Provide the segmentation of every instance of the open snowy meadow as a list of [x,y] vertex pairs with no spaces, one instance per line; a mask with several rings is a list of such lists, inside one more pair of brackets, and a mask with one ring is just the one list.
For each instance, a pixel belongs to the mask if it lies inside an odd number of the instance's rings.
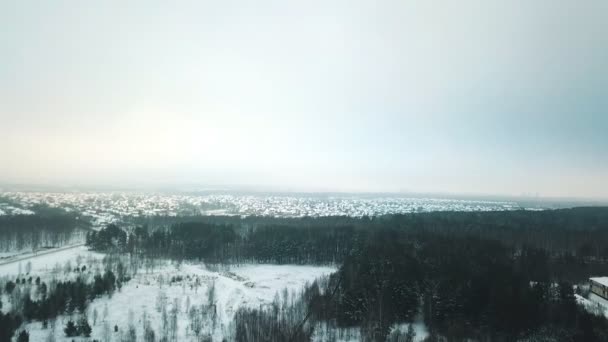
[[[207,265],[203,263],[154,260],[141,265],[135,275],[110,296],[104,295],[91,301],[85,312],[76,312],[61,315],[44,326],[42,322],[32,322],[23,326],[30,334],[31,341],[70,341],[75,339],[66,337],[63,330],[68,320],[77,321],[82,315],[86,316],[92,328],[91,338],[75,338],[85,340],[116,341],[129,340],[134,334],[138,340],[144,340],[146,327],[152,328],[158,336],[161,331],[170,331],[176,341],[198,341],[205,337],[214,341],[231,340],[233,329],[231,323],[238,308],[242,307],[259,308],[278,303],[282,305],[295,302],[305,285],[336,271],[335,267],[325,266],[271,265],[251,264],[232,266]],[[29,259],[0,265],[0,275],[9,278],[35,276],[48,283],[81,277],[86,278],[104,270],[104,254],[89,251],[84,247],[76,247],[38,256],[33,256]],[[5,312],[10,309],[10,298],[3,298]],[[88,271],[75,274],[71,270],[87,266]],[[29,291],[28,287],[20,291]]]

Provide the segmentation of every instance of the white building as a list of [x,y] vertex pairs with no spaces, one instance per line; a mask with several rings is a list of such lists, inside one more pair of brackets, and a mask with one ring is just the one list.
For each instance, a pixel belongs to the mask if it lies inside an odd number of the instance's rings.
[[590,278],[590,286],[591,292],[605,299],[608,299],[608,277],[597,277],[595,278]]

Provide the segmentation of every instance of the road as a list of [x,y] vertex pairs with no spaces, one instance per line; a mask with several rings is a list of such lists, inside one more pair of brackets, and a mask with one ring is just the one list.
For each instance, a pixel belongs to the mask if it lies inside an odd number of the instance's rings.
[[79,244],[71,245],[51,249],[42,251],[35,253],[29,253],[26,255],[19,256],[10,260],[0,261],[0,266],[7,265],[20,262],[25,261],[32,258],[42,256],[56,253],[75,248],[81,247],[85,245],[83,242]]

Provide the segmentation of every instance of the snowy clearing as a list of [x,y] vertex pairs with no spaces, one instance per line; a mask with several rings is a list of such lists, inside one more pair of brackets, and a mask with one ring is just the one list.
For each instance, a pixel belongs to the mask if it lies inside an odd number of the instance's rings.
[[[167,316],[176,315],[177,341],[195,341],[196,337],[191,328],[190,308],[201,308],[210,304],[209,290],[214,287],[215,291],[212,301],[215,306],[216,319],[215,327],[210,318],[205,322],[201,333],[212,337],[215,342],[232,336],[231,323],[238,308],[242,306],[257,308],[272,304],[275,297],[282,298],[286,292],[293,301],[306,284],[336,271],[334,267],[299,266],[289,265],[249,265],[214,268],[209,269],[202,263],[173,263],[167,262],[164,266],[138,274],[110,297],[106,296],[94,300],[88,307],[87,316],[93,329],[92,338],[104,341],[110,340],[115,341],[126,335],[130,326],[134,327],[138,340],[143,338],[145,321],[149,323],[159,337],[162,331],[166,329]],[[78,320],[79,313],[72,316],[64,315],[59,317],[44,330],[40,322],[29,323],[25,328],[30,332],[30,339],[34,341],[44,341],[50,334],[54,334],[56,341],[72,341],[63,334],[63,328],[69,319]],[[118,326],[118,332],[114,331],[114,326]],[[59,257],[67,257],[68,253]]]
[[87,258],[94,257],[99,259],[103,257],[103,254],[92,252],[82,245],[69,246],[32,253],[20,255],[15,259],[0,261],[0,276],[15,276],[26,273],[26,265],[31,262],[31,268],[30,273],[34,274],[43,275],[53,272],[58,267],[63,267],[69,260],[75,264],[81,258]]
[[592,313],[599,315],[603,315],[608,318],[608,300],[605,299],[591,292],[588,299],[576,294],[575,295],[576,300],[578,304],[584,306],[586,310]]

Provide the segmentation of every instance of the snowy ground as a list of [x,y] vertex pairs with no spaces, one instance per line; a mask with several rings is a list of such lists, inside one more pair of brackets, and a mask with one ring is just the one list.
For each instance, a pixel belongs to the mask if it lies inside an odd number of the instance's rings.
[[[158,340],[164,329],[163,322],[175,312],[177,324],[177,341],[197,341],[191,327],[190,308],[194,307],[203,313],[202,306],[209,307],[209,291],[214,284],[215,290],[214,302],[216,315],[216,323],[214,328],[210,316],[206,316],[201,335],[208,334],[217,342],[225,338],[230,342],[233,329],[231,323],[238,308],[243,307],[257,308],[271,305],[274,300],[294,302],[306,284],[337,271],[334,267],[283,265],[249,265],[214,267],[198,263],[159,261],[154,266],[140,266],[138,274],[112,295],[95,299],[88,307],[86,314],[93,330],[91,339],[82,340],[120,341],[126,334],[130,326],[134,327],[138,340],[143,340],[144,322],[149,322]],[[68,270],[79,265],[88,265],[92,273],[100,272],[100,261],[105,254],[89,251],[81,246],[32,257],[26,261],[0,265],[0,276],[12,279],[29,271],[31,275],[40,276],[43,281],[68,279],[78,276]],[[78,320],[82,313],[75,313],[71,316],[65,314],[50,322],[45,330],[40,322],[27,323],[23,328],[30,331],[30,341],[45,341],[52,334],[56,341],[70,341],[74,338],[66,338],[63,329],[69,319]],[[358,328],[336,330],[320,324],[315,329],[314,341],[326,341],[329,335],[337,336],[337,341],[358,341],[360,336]],[[422,322],[418,320],[414,324],[417,340],[421,340],[428,334]],[[4,310],[11,309],[7,298],[3,298]],[[401,324],[393,328],[406,331],[408,324]],[[115,325],[119,331],[114,332]]]
[[19,255],[17,261],[13,260],[4,260],[0,262],[0,276],[12,276],[25,275],[29,267],[29,273],[39,276],[47,276],[64,267],[68,261],[76,265],[80,259],[84,263],[86,259],[92,257],[98,259],[102,258],[103,254],[88,251],[86,247],[79,245],[75,247],[70,246],[34,253],[30,253]]
[[604,314],[603,315],[608,318],[608,300],[605,299],[591,292],[588,299],[583,297],[579,295],[575,295],[576,301],[587,309],[587,311],[600,315]]
[[[86,276],[90,277],[101,270],[100,260],[103,259],[104,254],[89,251],[83,246],[69,246],[36,253],[27,253],[19,255],[16,260],[13,259],[0,262],[0,283],[3,284],[8,280],[15,281],[15,279],[34,278],[40,277],[41,281],[48,284],[55,280],[64,280],[73,279],[81,274],[74,273],[73,270],[76,266],[87,265],[90,269]],[[1,311],[5,313],[11,310],[12,305],[7,294],[4,291],[0,297],[3,303]],[[23,287],[29,291],[32,287],[29,284]]]
[[0,262],[13,257],[29,253],[31,252],[31,249],[23,249],[21,250],[14,250],[2,252],[0,252]]
[[[312,340],[316,342],[324,342],[328,341],[337,342],[357,342],[362,340],[360,329],[357,327],[342,329],[337,329],[329,327],[324,322],[316,326],[315,331],[313,335]],[[429,334],[427,328],[422,320],[417,320],[413,323],[409,323],[396,324],[391,328],[391,332],[397,331],[404,335],[407,332],[410,324],[412,324],[415,333],[414,342],[422,342]]]
[[[87,316],[93,328],[92,338],[104,340],[108,337],[113,341],[118,341],[126,332],[130,325],[134,327],[139,340],[143,338],[144,321],[149,321],[158,338],[163,330],[163,311],[167,312],[169,316],[176,311],[177,321],[177,341],[195,341],[196,337],[190,327],[191,320],[188,313],[192,307],[198,308],[209,303],[208,290],[215,284],[215,299],[217,322],[214,329],[209,320],[202,331],[212,336],[215,342],[231,335],[231,322],[237,309],[242,306],[256,308],[271,304],[276,296],[282,297],[286,288],[290,298],[295,298],[306,283],[335,272],[335,268],[325,267],[282,265],[247,265],[222,269],[208,269],[204,265],[192,263],[176,264],[165,263],[166,265],[147,272],[143,270],[111,297],[106,296],[96,299],[89,305]],[[54,334],[56,341],[71,341],[63,334],[63,328],[70,317],[66,315],[60,317],[45,330],[39,322],[27,324],[27,328],[33,341],[44,341],[50,334]],[[75,314],[71,319],[78,319],[79,314]],[[118,326],[118,332],[114,332],[114,326]],[[175,280],[180,275],[183,279]]]

